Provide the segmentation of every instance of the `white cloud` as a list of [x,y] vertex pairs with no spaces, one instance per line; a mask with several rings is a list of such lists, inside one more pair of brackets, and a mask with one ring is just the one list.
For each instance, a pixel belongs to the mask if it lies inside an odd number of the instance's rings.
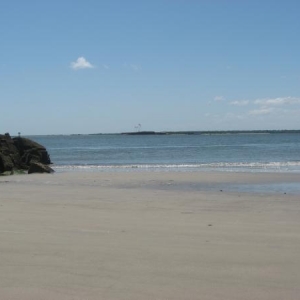
[[240,100],[238,101],[234,101],[230,102],[230,105],[241,106],[245,106],[249,104],[249,100]]
[[141,70],[141,66],[140,65],[129,63],[131,64],[125,63],[123,65],[124,67],[132,70],[136,72]]
[[[286,96],[282,97],[249,99],[245,98],[241,98],[237,100],[226,100],[226,104],[230,105],[227,110],[223,110],[218,120],[215,117],[213,113],[205,115],[207,119],[209,118],[210,122],[215,124],[216,127],[222,124],[223,128],[243,128],[247,129],[251,128],[256,129],[274,128],[275,130],[279,126],[283,126],[287,128],[298,128],[297,118],[299,117],[300,105],[300,97],[295,97]],[[222,98],[214,99],[218,101],[222,101]],[[213,104],[213,99],[209,102]]]
[[71,63],[71,68],[75,70],[84,69],[94,68],[94,66],[83,57],[79,57],[76,61]]
[[130,66],[132,70],[137,71],[138,71],[142,68],[138,65],[132,64]]
[[266,106],[276,106],[294,104],[300,104],[300,98],[292,97],[278,97],[280,98],[275,98],[259,99],[255,100],[254,103],[255,104]]
[[224,101],[225,99],[225,97],[223,96],[215,96],[214,99],[214,101]]
[[276,115],[290,114],[292,111],[292,109],[283,109],[283,107],[287,107],[289,105],[293,105],[293,111],[296,107],[294,106],[300,104],[300,98],[298,97],[279,97],[277,98],[264,98],[253,100],[243,100],[233,101],[229,102],[230,105],[237,106],[246,106],[250,105],[254,106],[252,110],[248,111],[247,114],[252,116],[257,115],[269,115],[271,114],[275,116]]
[[277,98],[271,98],[257,99],[252,102],[254,103],[252,104],[260,106],[258,107],[260,108],[252,110],[247,113],[250,115],[269,115],[267,114],[278,115],[289,114],[293,111],[289,109],[288,110],[284,109],[283,110],[283,106],[296,104],[300,104],[300,98],[292,97],[279,97]]
[[271,108],[262,107],[262,108],[255,110],[249,111],[248,114],[251,115],[265,115],[269,114],[274,110]]

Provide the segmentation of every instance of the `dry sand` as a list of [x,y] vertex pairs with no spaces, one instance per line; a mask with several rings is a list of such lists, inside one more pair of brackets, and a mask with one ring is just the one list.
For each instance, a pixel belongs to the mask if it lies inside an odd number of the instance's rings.
[[0,177],[0,300],[31,299],[55,300],[124,299],[146,299],[165,300],[170,299],[235,300],[251,299],[292,300],[300,299],[300,194],[291,188],[300,185],[300,176],[295,174],[164,173],[65,173],[50,175],[24,175]]

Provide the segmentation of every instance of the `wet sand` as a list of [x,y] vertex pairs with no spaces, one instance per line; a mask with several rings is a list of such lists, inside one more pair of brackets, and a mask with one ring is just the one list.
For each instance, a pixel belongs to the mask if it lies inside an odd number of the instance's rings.
[[0,177],[0,300],[39,299],[50,300],[146,299],[165,300],[169,299],[234,300],[298,299],[300,294],[300,194],[298,190],[300,183],[300,174],[192,173],[154,173],[125,172],[121,173],[59,173],[52,175],[21,175]]

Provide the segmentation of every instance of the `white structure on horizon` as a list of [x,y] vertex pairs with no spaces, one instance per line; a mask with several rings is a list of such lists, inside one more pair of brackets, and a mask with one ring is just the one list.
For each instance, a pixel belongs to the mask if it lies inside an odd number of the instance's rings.
[[139,125],[134,126],[135,130],[136,129],[139,133],[141,129],[141,124],[137,124]]

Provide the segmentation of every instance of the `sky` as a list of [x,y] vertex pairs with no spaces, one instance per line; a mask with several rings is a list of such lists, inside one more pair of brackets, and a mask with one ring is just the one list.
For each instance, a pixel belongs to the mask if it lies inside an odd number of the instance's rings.
[[300,1],[258,0],[105,0],[53,0],[49,1],[27,0],[0,0],[0,133],[8,132],[12,135],[61,134],[116,133],[136,130],[138,123],[141,130],[165,131],[196,130],[233,130],[300,129]]

